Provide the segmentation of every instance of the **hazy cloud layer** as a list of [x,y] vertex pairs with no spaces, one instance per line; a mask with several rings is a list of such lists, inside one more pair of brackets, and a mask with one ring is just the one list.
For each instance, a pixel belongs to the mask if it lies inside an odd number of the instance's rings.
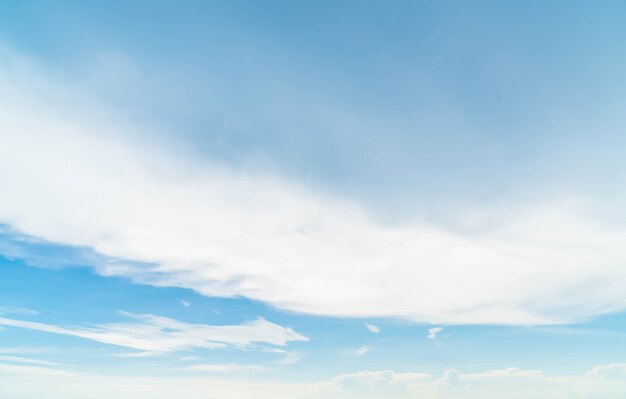
[[[205,398],[208,392],[221,398],[240,399],[255,397],[281,399],[315,399],[330,398],[341,399],[374,398],[397,399],[501,399],[504,391],[509,399],[563,399],[596,397],[606,399],[622,399],[626,394],[626,366],[622,364],[612,364],[595,367],[584,376],[547,376],[540,371],[524,370],[513,368],[468,374],[455,370],[448,370],[439,376],[423,373],[398,373],[391,371],[365,371],[339,376],[330,380],[311,384],[263,383],[238,379],[181,377],[177,378],[120,377],[91,374],[78,375],[52,368],[28,366],[13,366],[0,363],[0,381],[4,393],[13,397],[28,396],[55,399],[127,397],[130,393],[137,399],[149,398],[153,399],[166,398],[196,399]],[[210,372],[243,371],[241,365],[207,365]]]

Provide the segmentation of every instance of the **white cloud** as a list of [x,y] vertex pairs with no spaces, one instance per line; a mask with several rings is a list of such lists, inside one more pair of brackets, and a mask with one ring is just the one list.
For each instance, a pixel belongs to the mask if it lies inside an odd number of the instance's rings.
[[586,375],[589,378],[595,379],[616,380],[622,380],[626,379],[626,364],[622,363],[612,363],[605,365],[597,366],[591,369]]
[[361,356],[371,351],[370,347],[364,345],[357,348],[349,349],[344,352],[345,355],[350,356]]
[[0,306],[0,314],[10,314],[24,316],[29,316],[38,315],[39,313],[38,311],[31,309],[22,307],[14,306]]
[[85,375],[73,376],[49,374],[35,375],[34,371],[30,375],[23,369],[21,375],[16,373],[4,375],[0,366],[0,383],[2,387],[2,394],[12,398],[25,397],[53,399],[109,399],[113,397],[140,399],[206,399],[207,395],[223,399],[243,399],[256,398],[289,399],[311,398],[321,389],[315,384],[266,383],[206,375],[195,377],[178,378],[130,377],[95,375]]
[[368,330],[373,333],[376,334],[380,333],[380,329],[378,326],[366,323],[365,325]]
[[326,393],[330,396],[339,393],[343,394],[341,398],[373,397],[396,398],[400,395],[406,397],[409,392],[409,386],[416,383],[429,384],[433,384],[433,378],[430,374],[422,373],[398,373],[387,370],[385,371],[363,371],[339,376],[326,383]]
[[113,356],[123,358],[139,358],[150,357],[161,354],[163,352],[147,351],[142,351],[140,352],[133,352],[115,353],[111,355]]
[[0,318],[0,325],[22,328],[89,339],[98,342],[130,348],[142,351],[136,354],[125,355],[139,357],[152,353],[172,352],[197,348],[214,349],[227,347],[245,349],[256,343],[268,344],[282,346],[293,341],[305,341],[309,339],[288,328],[284,328],[261,318],[238,325],[217,326],[185,323],[169,318],[151,315],[135,315],[128,313],[124,314],[137,320],[133,322],[101,324],[87,327],[64,327],[41,323],[3,318]]
[[0,78],[0,221],[30,235],[54,242],[89,248],[109,257],[141,262],[97,265],[99,274],[124,276],[140,283],[190,288],[209,296],[241,296],[293,311],[332,316],[397,317],[440,324],[458,323],[545,324],[573,322],[626,308],[626,251],[622,250],[626,237],[624,228],[599,224],[582,202],[566,200],[506,210],[489,209],[472,211],[481,217],[468,216],[466,229],[462,233],[424,222],[393,226],[379,223],[359,204],[277,176],[248,172],[190,157],[186,152],[156,144],[154,131],[141,124],[122,121],[108,106],[84,97],[75,81],[70,89],[49,84],[52,80],[27,61],[8,54]]
[[[626,396],[626,364],[613,364],[594,368],[594,370],[612,370],[609,378],[603,373],[598,375],[592,371],[583,376],[547,376],[540,371],[512,368],[474,373],[465,373],[451,369],[438,376],[425,373],[400,373],[392,371],[364,371],[343,375],[316,383],[263,383],[240,379],[229,379],[206,376],[201,378],[189,377],[173,377],[153,378],[137,376],[128,377],[97,375],[76,375],[60,370],[35,367],[0,365],[0,384],[6,397],[44,397],[50,399],[106,399],[112,397],[132,397],[136,399],[168,399],[174,397],[182,399],[205,399],[208,391],[215,397],[230,399],[246,399],[252,397],[279,399],[366,399],[370,398],[401,399],[502,399],[504,394],[507,399],[562,399],[585,398],[622,399]],[[207,371],[214,373],[225,373],[240,371],[241,365],[207,365]],[[85,386],[94,388],[85,392]]]
[[278,361],[277,364],[281,366],[293,365],[299,362],[304,358],[303,354],[299,352],[292,351],[286,353],[283,358]]
[[448,370],[439,377],[423,373],[398,373],[391,371],[368,371],[344,375],[334,378],[326,387],[329,397],[340,397],[344,399],[361,398],[410,399],[500,399],[504,396],[508,399],[566,399],[588,397],[598,397],[616,399],[623,397],[626,393],[626,367],[622,369],[623,365],[598,366],[602,369],[620,370],[610,379],[599,378],[591,372],[584,377],[570,376],[548,377],[540,371],[511,368],[466,374],[456,370]]
[[19,363],[23,363],[39,365],[49,365],[51,366],[59,364],[45,360],[36,359],[23,357],[14,356],[10,356],[0,355],[0,361],[5,362]]
[[0,347],[0,354],[13,354],[28,355],[49,353],[53,351],[57,350],[57,348],[50,347],[28,346],[16,346],[14,347]]
[[440,327],[434,327],[429,329],[427,334],[427,338],[434,341],[437,340],[437,335],[444,330]]
[[0,377],[4,374],[15,375],[42,376],[46,376],[65,377],[75,375],[75,373],[48,367],[34,366],[26,365],[22,365],[0,364]]
[[248,365],[232,363],[226,364],[201,364],[193,365],[179,369],[185,371],[193,371],[215,373],[225,373],[248,372],[256,372],[268,370],[266,366],[254,365]]
[[198,356],[184,356],[176,359],[176,361],[183,362],[189,362],[198,361],[202,360],[202,358]]

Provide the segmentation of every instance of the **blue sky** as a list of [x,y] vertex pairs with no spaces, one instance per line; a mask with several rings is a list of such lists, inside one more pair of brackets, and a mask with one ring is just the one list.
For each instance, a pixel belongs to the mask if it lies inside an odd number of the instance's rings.
[[0,396],[15,398],[209,398],[393,398],[622,398],[626,392],[626,268],[624,127],[626,6],[620,2],[378,2],[320,1],[152,2],[7,1],[0,4]]

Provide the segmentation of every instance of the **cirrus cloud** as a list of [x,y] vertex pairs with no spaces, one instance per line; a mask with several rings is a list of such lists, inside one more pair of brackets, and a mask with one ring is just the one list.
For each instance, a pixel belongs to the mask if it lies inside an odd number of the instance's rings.
[[83,97],[75,84],[71,89],[51,84],[45,74],[17,56],[7,56],[10,61],[0,72],[0,222],[28,235],[56,243],[91,249],[109,258],[134,262],[96,265],[100,274],[124,276],[139,283],[190,288],[206,296],[242,296],[288,310],[321,315],[359,317],[396,317],[439,324],[490,323],[526,325],[574,322],[626,308],[625,230],[593,222],[583,204],[570,199],[501,211],[480,210],[478,220],[489,220],[471,233],[460,233],[436,224],[386,225],[377,222],[359,203],[271,174],[246,172],[226,165],[192,159],[177,151],[155,144],[141,125],[124,121],[105,105]]
[[88,326],[59,326],[36,322],[4,318],[0,317],[0,325],[8,326],[76,337],[113,345],[144,351],[137,354],[127,354],[126,356],[134,357],[157,353],[172,352],[197,348],[214,349],[229,347],[243,349],[247,348],[256,343],[283,346],[292,341],[308,341],[308,338],[295,332],[291,329],[279,326],[261,318],[238,325],[229,325],[217,326],[186,323],[165,317],[150,315],[136,315],[125,312],[121,313],[138,321],[131,322],[112,323]]

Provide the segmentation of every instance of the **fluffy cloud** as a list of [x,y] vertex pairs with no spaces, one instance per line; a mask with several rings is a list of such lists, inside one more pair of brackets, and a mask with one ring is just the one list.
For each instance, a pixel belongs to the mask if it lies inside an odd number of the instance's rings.
[[104,105],[84,97],[75,83],[68,88],[53,85],[31,64],[14,56],[8,56],[0,75],[0,222],[40,239],[93,250],[107,257],[137,262],[99,264],[98,273],[125,276],[141,283],[191,288],[207,296],[242,296],[294,311],[331,316],[398,317],[440,324],[458,323],[545,324],[571,322],[626,308],[625,230],[591,222],[586,209],[574,200],[498,212],[487,209],[475,212],[464,234],[424,222],[398,226],[377,223],[360,204],[277,176],[242,171],[211,162],[192,159],[184,152],[155,144],[153,131],[137,123],[126,122]]
[[307,341],[307,338],[290,329],[279,326],[261,318],[239,325],[213,326],[208,325],[184,323],[173,319],[151,315],[136,315],[125,313],[124,314],[137,320],[136,322],[116,323],[103,324],[86,327],[64,327],[28,321],[9,319],[0,317],[0,325],[15,327],[72,336],[143,351],[147,353],[156,353],[171,352],[196,348],[216,349],[229,347],[236,348],[246,348],[256,343],[276,345],[282,346],[293,341]]

